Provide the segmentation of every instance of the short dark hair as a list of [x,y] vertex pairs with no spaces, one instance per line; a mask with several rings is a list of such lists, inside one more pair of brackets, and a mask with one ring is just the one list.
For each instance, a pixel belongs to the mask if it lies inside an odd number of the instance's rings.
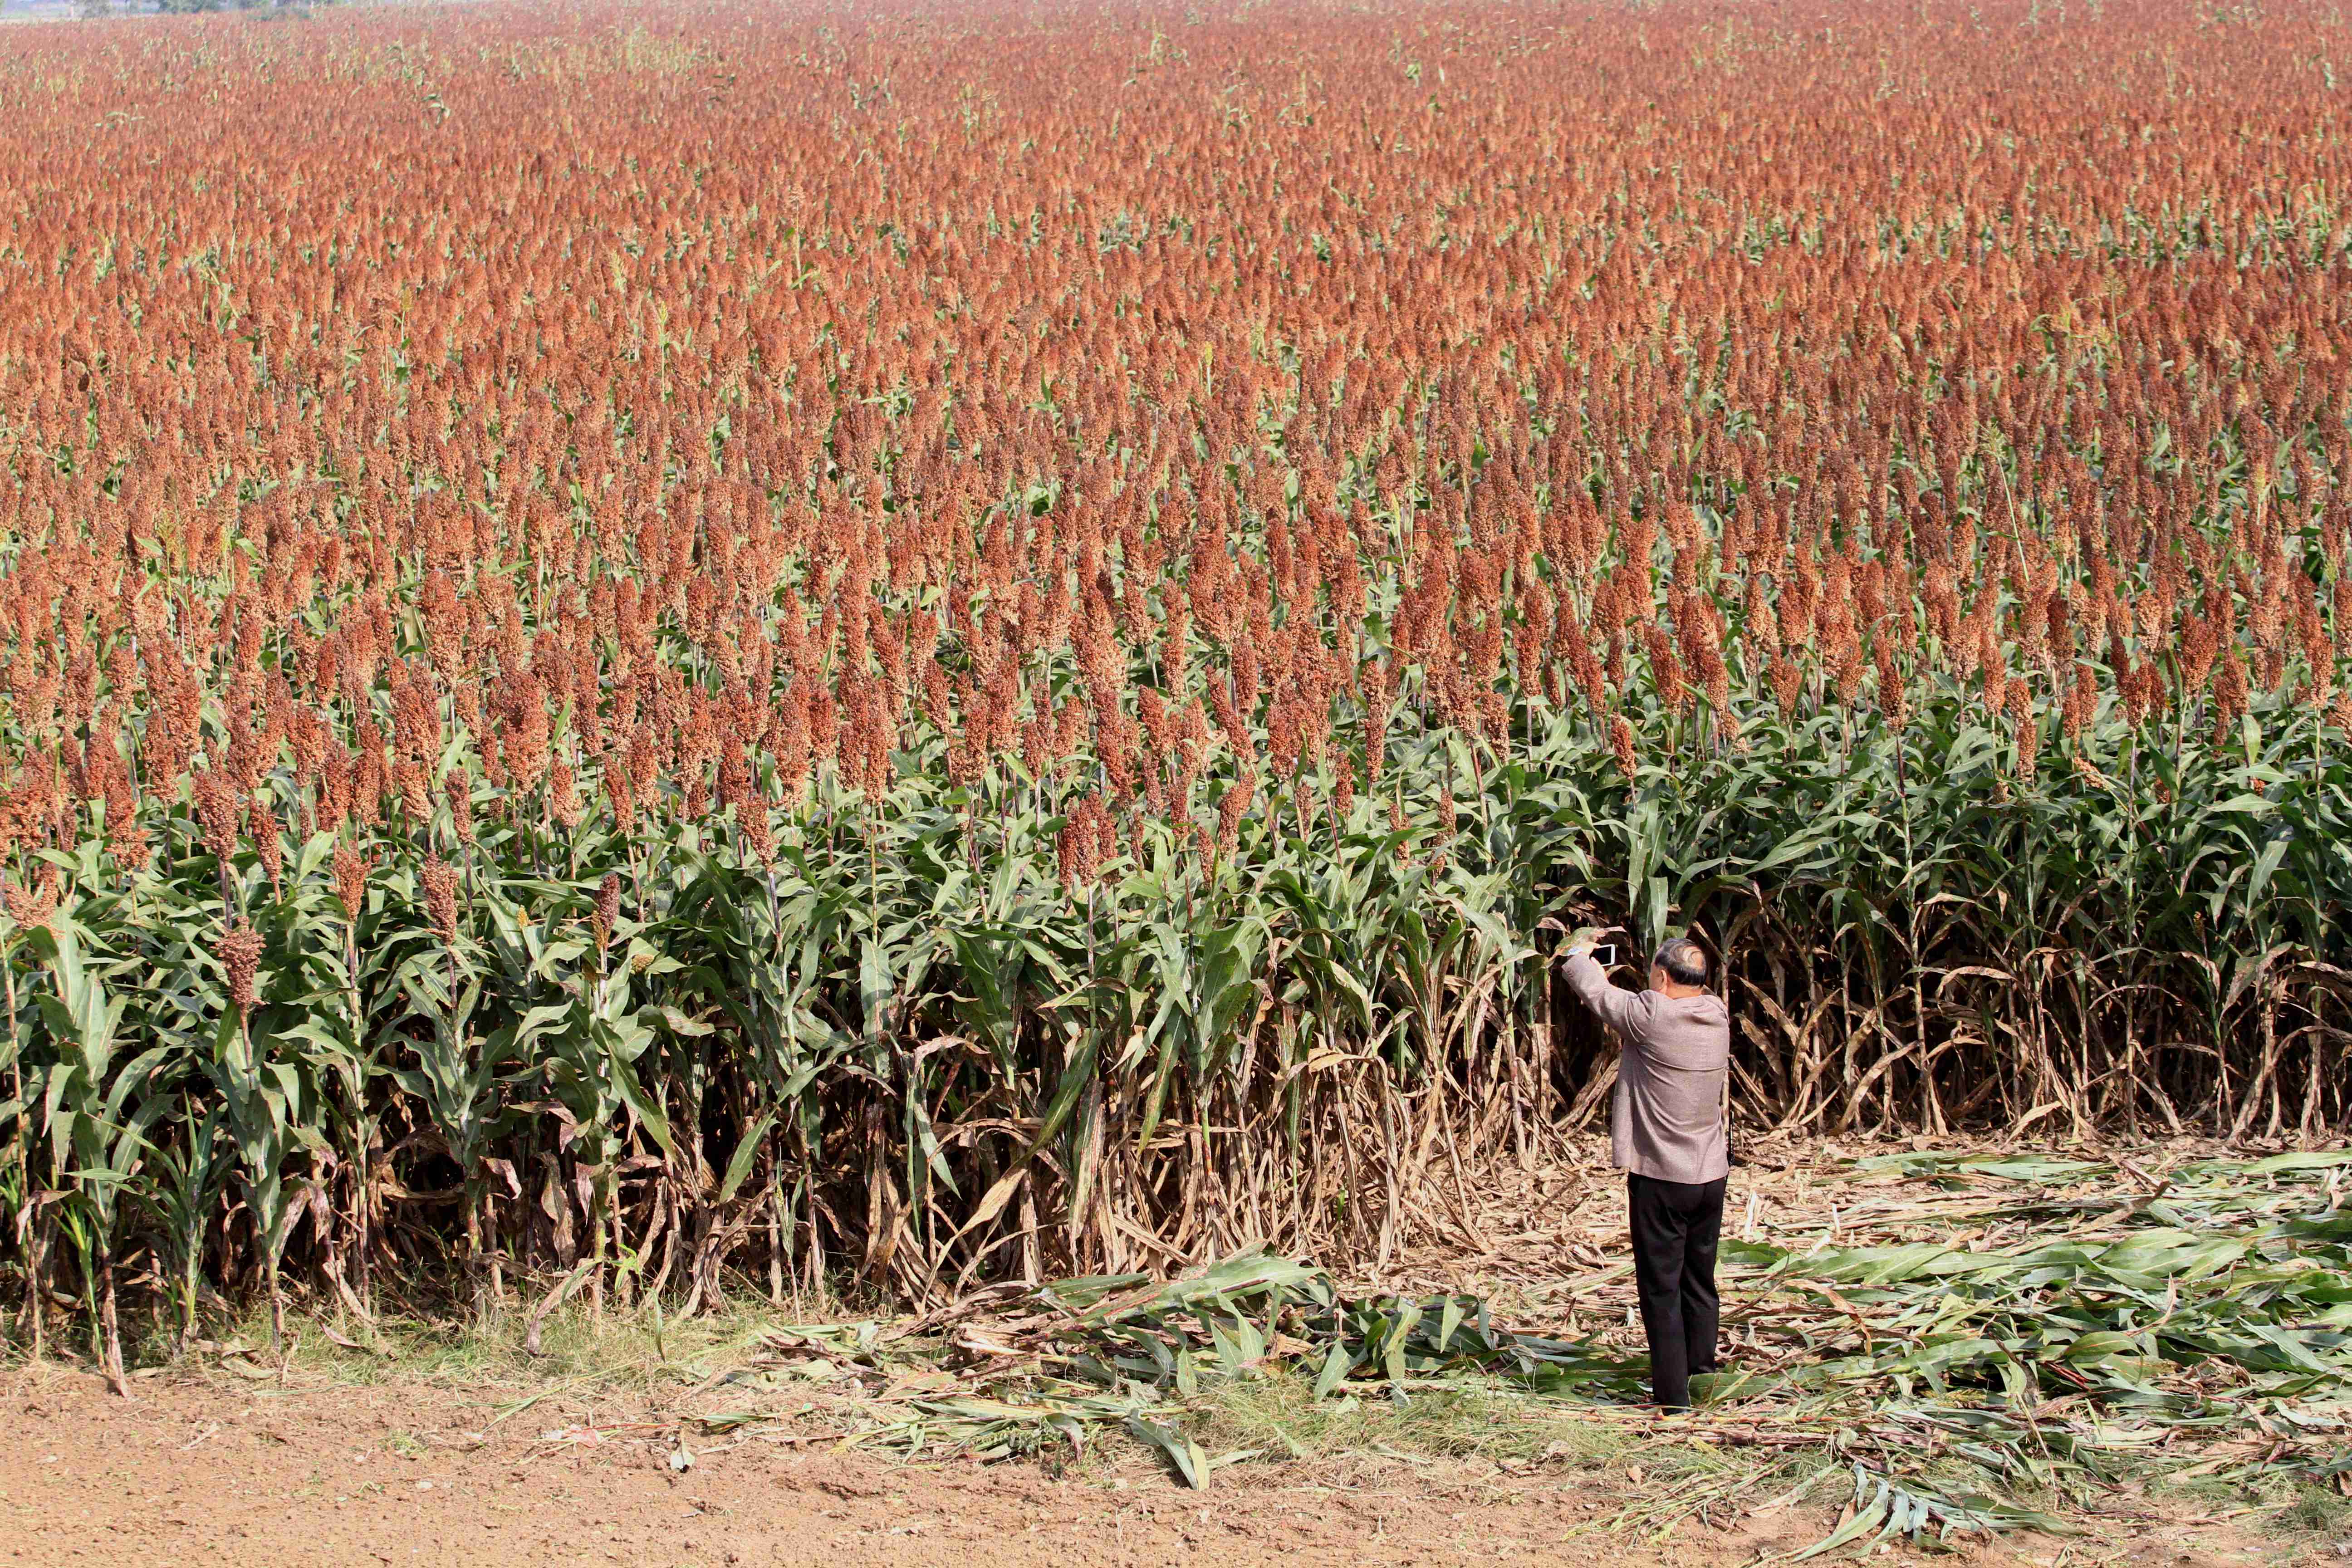
[[1665,973],[1669,980],[1679,984],[1696,986],[1705,985],[1708,981],[1711,965],[1706,951],[1699,943],[1686,937],[1668,939],[1657,949],[1653,961],[1654,966]]

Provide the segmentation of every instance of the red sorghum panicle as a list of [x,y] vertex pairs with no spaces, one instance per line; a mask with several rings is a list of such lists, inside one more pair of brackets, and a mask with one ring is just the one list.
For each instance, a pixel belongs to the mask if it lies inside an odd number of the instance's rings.
[[607,873],[600,883],[592,913],[592,927],[596,945],[600,954],[608,947],[620,913],[623,883],[617,873]]
[[339,840],[333,852],[332,871],[336,890],[347,920],[355,921],[364,907],[368,865],[356,847],[348,840]]
[[282,876],[284,862],[284,847],[279,822],[275,814],[264,801],[256,798],[250,808],[247,831],[256,847],[258,859],[270,881],[273,890],[282,890]]
[[29,889],[10,879],[0,885],[10,919],[21,929],[27,931],[50,929],[60,905],[60,879],[55,865],[44,865],[38,883]]
[[220,866],[223,876],[228,876],[238,838],[238,818],[242,815],[237,792],[219,772],[208,769],[195,774],[194,782],[194,800],[206,847]]
[[249,1015],[257,1002],[258,965],[264,951],[263,938],[253,926],[239,922],[225,931],[217,945],[216,955],[224,969],[229,1002],[242,1015]]
[[457,876],[455,868],[436,856],[426,859],[420,871],[426,914],[431,924],[446,942],[455,940],[457,930]]
[[468,845],[475,843],[471,778],[463,767],[452,769],[443,781],[443,795],[450,813],[453,833],[459,843]]

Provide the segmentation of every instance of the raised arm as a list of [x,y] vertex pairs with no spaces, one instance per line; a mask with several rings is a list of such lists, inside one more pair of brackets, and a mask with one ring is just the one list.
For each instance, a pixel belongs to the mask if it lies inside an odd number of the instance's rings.
[[1636,1034],[1639,1020],[1646,1014],[1642,995],[1612,985],[1602,966],[1587,953],[1579,952],[1568,957],[1562,970],[1572,991],[1613,1031],[1620,1043]]

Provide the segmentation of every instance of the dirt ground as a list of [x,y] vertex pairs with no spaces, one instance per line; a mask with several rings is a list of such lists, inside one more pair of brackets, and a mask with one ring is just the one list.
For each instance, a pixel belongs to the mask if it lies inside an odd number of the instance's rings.
[[[483,1394],[401,1386],[258,1383],[217,1373],[142,1376],[135,1403],[112,1397],[89,1374],[52,1363],[0,1375],[0,1564],[237,1564],[242,1568],[387,1564],[901,1565],[962,1563],[980,1551],[992,1568],[1035,1564],[1417,1564],[1625,1563],[1672,1568],[1728,1568],[1817,1541],[1832,1516],[1818,1503],[1739,1518],[1720,1530],[1691,1525],[1658,1544],[1601,1536],[1593,1526],[1616,1500],[1588,1476],[1508,1475],[1492,1465],[1390,1461],[1240,1466],[1205,1493],[1181,1491],[1142,1461],[1056,1480],[1033,1461],[909,1466],[815,1444],[705,1440],[683,1474],[658,1443],[606,1436],[593,1444],[548,1440],[551,1433],[625,1426],[628,1410],[552,1395],[506,1419]],[[2211,1568],[2278,1560],[2279,1548],[2221,1523],[2118,1518],[2064,1542],[2030,1536],[1961,1547],[1954,1563],[2053,1568]]]

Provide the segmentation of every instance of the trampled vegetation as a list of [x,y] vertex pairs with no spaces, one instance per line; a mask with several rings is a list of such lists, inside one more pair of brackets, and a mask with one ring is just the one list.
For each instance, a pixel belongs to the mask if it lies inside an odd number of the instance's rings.
[[1347,1267],[1444,1224],[1461,1179],[1597,1103],[1591,1042],[1544,983],[1545,918],[1696,931],[1724,953],[1740,1030],[1736,1117],[1802,1128],[2175,1126],[2309,1137],[2346,1121],[2348,630],[2346,28],[2332,14],[2125,2],[2074,8],[1932,3],[1790,20],[1773,6],[883,10],[481,7],[11,29],[0,58],[0,454],[7,464],[4,1203],[31,1320],[60,1292],[111,1325],[124,1276],[166,1323],[192,1321],[208,1290],[367,1301],[384,1275],[462,1267],[482,1297],[791,1289],[851,1275],[912,1300],[990,1279],[1161,1268],[1265,1239]]
[[[1299,1439],[1370,1395],[1388,1415],[1420,1409],[1425,1430],[1456,1450],[1624,1466],[1634,1443],[1668,1467],[1647,1489],[1637,1475],[1617,1525],[1644,1531],[1853,1487],[1854,1510],[1804,1555],[1893,1536],[2071,1528],[2067,1514],[2110,1500],[2120,1487],[2203,1488],[2317,1524],[2343,1515],[2352,1484],[2342,1399],[2352,1373],[2352,1227],[2341,1202],[2347,1152],[2292,1152],[2257,1161],[2151,1158],[2150,1162],[1915,1152],[1808,1163],[1825,1211],[1800,1218],[1775,1203],[1776,1235],[1726,1237],[1735,1369],[1700,1378],[1696,1417],[1661,1430],[1636,1406],[1648,1370],[1577,1319],[1631,1305],[1624,1262],[1535,1287],[1521,1308],[1568,1320],[1563,1335],[1503,1330],[1475,1296],[1346,1296],[1317,1269],[1250,1253],[1170,1281],[1138,1275],[1000,1287],[919,1320],[767,1330],[753,1351],[696,1356],[676,1372],[712,1403],[679,1415],[701,1429],[801,1441],[812,1415],[850,1443],[925,1457],[1075,1449],[1119,1426],[1159,1453],[1183,1484],[1203,1488],[1224,1465],[1301,1453]],[[810,1401],[811,1386],[857,1389],[852,1397]],[[771,1415],[745,1389],[767,1391],[790,1415]],[[1444,1421],[1449,1404],[1485,1419]]]

